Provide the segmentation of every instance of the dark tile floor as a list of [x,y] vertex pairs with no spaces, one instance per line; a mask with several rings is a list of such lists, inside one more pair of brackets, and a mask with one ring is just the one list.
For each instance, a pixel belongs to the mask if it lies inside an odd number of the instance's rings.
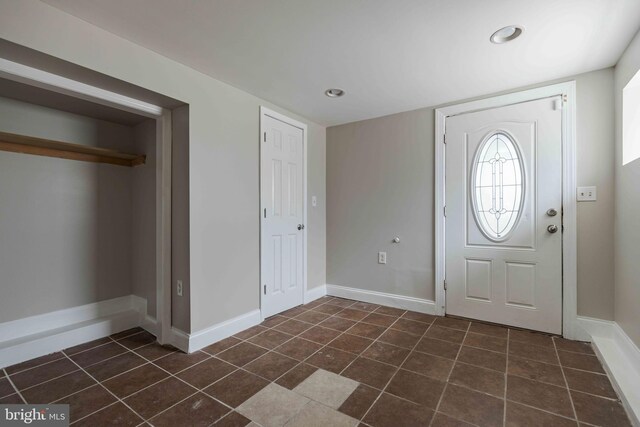
[[189,355],[156,344],[154,336],[140,329],[130,330],[1,370],[0,403],[69,403],[73,425],[116,425],[314,426],[530,426],[629,426],[630,422],[590,345],[539,334],[452,318],[443,318],[339,298],[327,297],[274,316],[257,326]]

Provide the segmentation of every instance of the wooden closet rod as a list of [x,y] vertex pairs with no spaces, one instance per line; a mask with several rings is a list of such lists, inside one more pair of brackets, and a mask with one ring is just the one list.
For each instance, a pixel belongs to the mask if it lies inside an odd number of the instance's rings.
[[146,160],[146,156],[142,155],[123,153],[114,150],[45,139],[3,132],[0,132],[0,151],[20,153],[90,162],[111,164],[131,167],[144,164]]

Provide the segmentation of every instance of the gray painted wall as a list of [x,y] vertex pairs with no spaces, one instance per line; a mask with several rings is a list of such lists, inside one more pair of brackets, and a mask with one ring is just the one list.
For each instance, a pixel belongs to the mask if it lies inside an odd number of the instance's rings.
[[[172,308],[172,326],[184,331],[190,331],[190,269],[189,261],[190,257],[189,236],[189,106],[183,106],[172,111],[172,130],[173,134],[172,145],[172,262]],[[183,293],[181,297],[177,295],[176,280],[183,280]]]
[[[132,277],[131,234],[131,168],[14,153],[0,152],[0,318],[0,322],[8,321],[130,294]],[[130,148],[134,137],[131,128],[7,99],[0,97],[0,130],[8,132],[75,143],[121,149]]]
[[640,182],[640,158],[622,166],[622,92],[624,87],[640,68],[640,32],[631,43],[615,69],[616,121],[616,155],[615,182],[616,198],[615,221],[615,319],[636,345],[640,346],[640,310],[637,305],[640,300],[640,227],[639,223],[640,211],[640,192],[638,186]]
[[[36,0],[0,0],[0,38],[62,59],[187,103],[189,107],[189,144],[190,316],[189,332],[198,331],[259,308],[259,105],[265,105],[309,125],[309,194],[324,195],[324,130],[321,126],[119,37]],[[321,210],[316,210],[309,218],[309,288],[324,284],[324,221]],[[319,207],[325,206],[325,200],[319,198]]]
[[[308,290],[326,284],[326,199],[326,180],[327,176],[326,163],[326,128],[314,125],[308,127],[308,170],[307,174],[308,186],[308,220],[309,224],[308,235],[309,242],[308,249]],[[311,201],[312,196],[317,196],[317,206],[313,207]]]
[[[433,217],[434,107],[389,116],[333,127],[327,129],[327,283],[434,300]],[[613,69],[607,69],[577,76],[577,105],[578,185],[596,185],[598,189],[598,202],[578,204],[578,314],[606,319],[613,319],[613,247],[611,215],[613,202]],[[377,251],[387,251],[388,257],[386,266],[377,263]],[[396,234],[402,239],[399,245],[390,243]]]
[[[405,113],[333,127],[327,129],[327,282],[331,284],[434,300],[433,230],[434,226],[433,213],[434,157],[433,141],[434,109],[422,109]],[[387,265],[377,264],[377,251],[387,251]],[[400,236],[401,244],[392,244],[392,238]]]

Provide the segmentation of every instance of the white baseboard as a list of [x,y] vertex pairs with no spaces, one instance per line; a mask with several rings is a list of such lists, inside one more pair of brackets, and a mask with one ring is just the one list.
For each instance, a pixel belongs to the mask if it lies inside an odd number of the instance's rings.
[[196,351],[221,340],[262,322],[260,309],[257,309],[241,315],[199,331],[189,334],[173,329],[176,342],[175,346],[183,350],[185,350],[177,344],[184,346],[188,342],[186,351],[190,353]]
[[389,306],[423,313],[427,314],[436,315],[436,309],[434,301],[412,297],[367,290],[335,285],[326,284],[326,294],[333,296],[357,300],[365,302]]
[[184,352],[189,353],[189,334],[181,330],[171,327],[171,340],[169,344]]
[[152,334],[157,337],[158,335],[158,324],[157,319],[149,315],[147,311],[147,300],[144,298],[135,295],[131,295],[134,310],[139,313],[139,326],[146,330]]
[[323,285],[307,290],[304,296],[304,304],[306,304],[327,295],[327,290],[326,285]]
[[133,295],[129,295],[113,299],[29,317],[0,324],[0,368],[8,366],[58,351],[134,327],[141,325],[146,317],[146,301]]
[[577,317],[577,323],[582,329],[585,336],[588,335],[595,348],[597,354],[609,376],[631,420],[633,425],[640,425],[640,350],[616,322],[584,317]]

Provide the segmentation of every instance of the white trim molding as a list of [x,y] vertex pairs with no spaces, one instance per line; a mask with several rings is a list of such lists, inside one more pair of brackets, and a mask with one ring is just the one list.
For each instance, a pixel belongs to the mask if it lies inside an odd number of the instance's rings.
[[147,309],[148,305],[146,299],[135,295],[131,295],[133,307],[135,311],[139,313],[139,320],[138,325],[155,336],[157,337],[159,332],[158,322],[157,319],[149,315]]
[[[259,141],[259,151],[260,165],[262,160],[262,137],[264,130],[264,118],[267,116],[301,129],[303,133],[303,165],[304,169],[303,176],[303,222],[304,226],[303,233],[303,238],[304,242],[303,247],[304,252],[303,259],[303,283],[302,299],[301,303],[306,303],[308,280],[308,187],[308,129],[306,124],[270,109],[264,106],[260,106],[260,120],[259,124],[260,130],[258,137]],[[262,259],[262,212],[263,208],[262,203],[262,184],[260,181],[259,188],[259,202],[260,208],[258,213],[260,220],[260,237],[259,241],[260,257],[260,281],[259,285],[260,305],[261,318],[264,319],[263,308],[263,302]]]
[[381,292],[360,289],[356,288],[326,284],[327,295],[350,299],[408,310],[427,314],[436,315],[435,302],[430,300]]
[[576,88],[575,80],[557,84],[465,103],[436,109],[435,114],[435,274],[436,285],[435,308],[436,314],[443,315],[446,310],[446,296],[444,286],[446,261],[445,256],[445,236],[446,230],[444,213],[445,201],[445,146],[444,141],[446,118],[451,116],[494,108],[555,96],[563,96],[562,125],[563,181],[562,185],[563,197],[563,269],[562,282],[563,290],[563,337],[570,339],[576,339],[580,333],[577,326],[577,228],[575,191],[576,185]]
[[262,322],[261,311],[257,309],[211,326],[196,332],[189,334],[172,327],[172,344],[179,349],[189,353],[199,350],[258,324]]
[[189,334],[189,343],[188,352],[190,353],[198,350],[235,334],[258,324],[262,321],[260,310],[256,309],[244,314],[235,317],[202,330]]
[[18,82],[38,87],[100,104],[152,118],[157,118],[163,114],[163,108],[146,102],[103,89],[25,65],[0,58],[0,76]]
[[154,320],[146,315],[146,300],[133,295],[129,295],[113,299],[24,318],[0,324],[0,368],[8,366],[48,354],[131,328],[142,325],[152,328]]
[[577,331],[579,337],[592,342],[597,355],[602,363],[631,420],[633,425],[640,425],[640,350],[616,322],[584,317],[577,317]]
[[315,300],[327,295],[327,289],[326,285],[321,285],[308,290],[305,292],[304,303],[305,304],[309,303]]

